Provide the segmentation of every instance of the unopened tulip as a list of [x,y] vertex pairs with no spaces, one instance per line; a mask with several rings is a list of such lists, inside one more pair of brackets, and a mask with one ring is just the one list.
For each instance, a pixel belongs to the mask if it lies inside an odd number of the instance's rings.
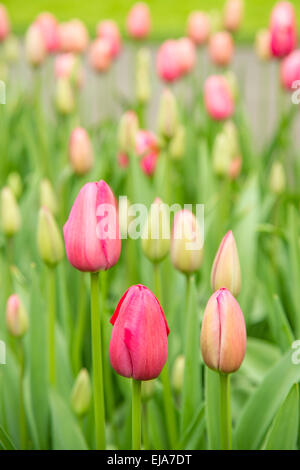
[[57,109],[61,114],[65,115],[70,114],[74,111],[75,105],[75,100],[73,88],[70,79],[66,78],[58,78],[56,85],[56,97],[55,95]]
[[227,136],[223,131],[217,135],[213,144],[212,155],[212,163],[213,169],[215,174],[222,177],[227,176],[229,173],[232,160],[232,155],[231,148],[229,140]]
[[270,178],[269,183],[270,189],[273,193],[277,195],[281,195],[284,191],[286,186],[286,178],[284,169],[282,164],[278,161],[273,163],[270,174]]
[[121,36],[117,25],[114,21],[110,20],[104,20],[99,23],[97,27],[97,37],[106,39],[110,45],[110,50],[112,58],[116,58],[119,54],[121,52],[122,44]]
[[82,369],[79,373],[77,377],[74,385],[72,391],[71,398],[71,402],[72,408],[76,415],[80,417],[86,414],[90,407],[92,395],[91,384],[90,377],[87,369]]
[[69,262],[77,269],[81,271],[92,272],[97,272],[100,270],[106,270],[115,265],[119,259],[121,248],[117,208],[115,197],[112,191],[105,181],[101,180],[102,181],[85,184],[79,193],[73,205],[68,219],[64,227],[64,234],[66,251]]
[[219,66],[226,66],[230,64],[233,58],[234,50],[234,43],[232,37],[230,33],[226,31],[216,32],[210,39],[209,44],[209,54],[211,59],[213,63]]
[[55,76],[57,79],[60,78],[68,79],[78,87],[82,86],[84,79],[84,73],[80,59],[80,58],[73,53],[63,53],[58,55],[55,59]]
[[48,179],[45,178],[41,181],[40,186],[40,206],[42,207],[44,206],[48,208],[53,215],[57,214],[58,210],[58,203],[56,193],[55,193],[51,183]]
[[271,50],[274,57],[280,58],[286,56],[296,47],[297,41],[297,28],[294,7],[289,1],[282,1],[277,3],[273,9],[270,23],[271,45]]
[[194,68],[196,63],[196,51],[195,46],[191,39],[187,38],[182,38],[177,41],[177,43],[179,60],[181,72],[181,76],[191,72]]
[[20,229],[21,225],[21,217],[20,210],[15,197],[10,187],[6,186],[1,191],[1,225],[3,233],[8,237],[10,237],[17,233]]
[[257,32],[256,36],[255,45],[255,49],[256,53],[260,60],[264,61],[268,61],[271,57],[271,38],[270,31],[266,29],[262,29]]
[[227,0],[225,5],[223,18],[224,24],[225,29],[226,29],[232,32],[236,32],[240,27],[243,19],[244,7],[244,1],[242,0]]
[[175,268],[186,274],[190,274],[199,269],[202,263],[203,255],[203,238],[199,224],[194,214],[190,211],[185,209],[176,213],[174,220],[171,241],[171,260]]
[[294,84],[298,81],[300,82],[300,49],[294,51],[283,60],[281,64],[281,82],[284,87],[288,90],[294,90]]
[[174,137],[173,138],[170,143],[169,150],[170,156],[175,160],[179,160],[184,156],[186,145],[186,130],[184,126],[180,124],[178,127]]
[[208,367],[214,370],[227,374],[234,372],[239,369],[245,356],[246,348],[246,328],[243,314],[238,303],[231,293],[225,288],[221,288],[212,295],[209,300],[205,310],[202,325],[200,342],[203,360]]
[[176,393],[180,393],[182,390],[184,382],[184,374],[185,362],[185,358],[183,355],[179,355],[176,359],[173,366],[172,373],[172,384],[174,389]]
[[7,328],[11,335],[18,337],[22,337],[26,333],[28,329],[29,323],[28,315],[22,302],[17,294],[13,294],[8,298],[6,306],[6,322]]
[[64,251],[62,237],[60,231],[56,222],[50,210],[46,207],[42,207],[39,212],[38,230],[37,237],[38,248],[40,256],[44,263],[52,267],[57,265],[62,259],[64,255]]
[[177,102],[175,97],[173,93],[169,89],[165,89],[162,94],[160,101],[158,116],[158,129],[159,135],[168,140],[174,137],[178,129],[179,123]]
[[12,191],[14,195],[17,200],[21,197],[23,189],[23,185],[22,180],[20,174],[16,172],[13,172],[8,175],[7,182],[8,185]]
[[166,362],[168,353],[168,339],[169,329],[162,309],[158,300],[150,290],[142,285],[136,285],[129,288],[122,297],[110,321],[113,325],[112,333],[109,350],[109,356],[111,364],[117,373],[125,377],[132,378],[136,380],[150,380],[159,376]]
[[38,25],[42,33],[47,52],[52,53],[58,51],[60,45],[59,42],[59,32],[58,23],[56,19],[52,14],[48,12],[44,12],[39,15],[36,20],[34,24]]
[[157,72],[159,76],[163,81],[168,82],[173,82],[181,77],[181,67],[179,57],[178,48],[178,44],[176,40],[166,40],[160,47],[157,53],[156,66]]
[[228,118],[232,116],[234,112],[234,102],[232,92],[226,79],[226,78],[220,75],[213,75],[208,78],[205,83],[204,90],[204,98],[206,109],[209,115],[215,120],[223,120]]
[[83,53],[86,49],[88,45],[89,39],[87,30],[84,24],[78,19],[74,19],[64,23],[59,24],[59,40],[60,48],[61,52]]
[[43,63],[47,55],[47,51],[43,35],[40,29],[36,24],[32,24],[29,28],[26,33],[25,40],[25,50],[26,58],[29,64],[33,66],[38,66]]
[[137,56],[136,79],[136,95],[138,102],[144,104],[149,102],[151,93],[150,64],[151,59],[149,50],[143,48],[138,51]]
[[236,298],[241,290],[241,275],[239,259],[236,243],[232,231],[229,231],[224,237],[220,245],[213,264],[211,275],[211,283],[213,291],[215,291],[223,287],[227,288]]
[[10,64],[16,63],[18,60],[20,56],[20,44],[18,39],[15,35],[11,34],[6,38],[6,39],[3,46],[4,50],[4,56],[6,61]]
[[110,43],[104,38],[98,38],[90,45],[89,56],[89,63],[92,68],[98,72],[104,72],[108,71],[111,65],[111,61],[112,59]]
[[127,111],[122,115],[119,126],[118,134],[118,138],[119,150],[126,155],[130,155],[134,151],[136,142],[136,135],[138,131],[139,127],[137,115],[134,111]]
[[155,172],[157,164],[159,154],[156,152],[151,152],[142,157],[140,161],[140,166],[143,172],[148,176],[152,176]]
[[194,11],[189,15],[187,27],[187,33],[190,39],[198,46],[205,44],[208,40],[210,33],[210,21],[209,17],[206,13],[199,11]]
[[10,23],[7,11],[4,5],[2,4],[0,4],[0,42],[1,42],[6,39],[10,32]]
[[142,248],[145,255],[153,262],[160,262],[168,254],[170,247],[170,215],[167,206],[158,198],[156,198],[149,211],[148,217],[142,235]]
[[151,27],[151,20],[149,8],[147,4],[142,2],[137,2],[131,9],[128,15],[127,20],[127,29],[129,36],[135,39],[145,39],[149,35]]
[[88,134],[86,130],[81,127],[77,127],[72,131],[69,142],[69,160],[74,173],[81,175],[85,174],[89,172],[93,166],[94,160],[93,151],[90,139]]

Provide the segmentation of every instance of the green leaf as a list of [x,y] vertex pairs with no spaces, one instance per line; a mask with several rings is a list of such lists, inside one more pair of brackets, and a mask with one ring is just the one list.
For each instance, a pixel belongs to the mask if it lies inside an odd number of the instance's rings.
[[264,340],[249,337],[247,340],[247,346],[246,355],[244,360],[240,369],[236,375],[244,374],[251,379],[254,383],[260,383],[264,378],[269,369],[281,358],[281,354],[278,347]]
[[220,450],[220,410],[219,375],[217,372],[213,371],[206,367],[205,370],[205,401],[206,405],[205,414],[206,423],[209,449],[214,450]]
[[194,418],[181,437],[180,441],[177,446],[177,449],[191,449],[191,442],[199,441],[204,431],[205,427],[205,405],[203,402],[198,409],[195,414]]
[[280,408],[275,417],[268,433],[264,448],[267,450],[295,450],[298,435],[299,413],[299,387],[296,383],[291,389],[287,397]]
[[0,444],[4,450],[16,450],[16,447],[12,441],[10,437],[6,432],[0,424]]
[[293,298],[294,304],[294,317],[293,319],[297,337],[300,337],[300,318],[298,308],[300,301],[300,290],[294,286],[300,286],[300,258],[299,235],[299,216],[298,211],[291,203],[288,207],[288,229],[289,243],[290,263],[292,279],[291,280],[291,285],[295,287],[293,287],[291,293]]
[[275,294],[273,299],[274,309],[274,315],[276,322],[276,327],[274,332],[276,343],[280,346],[282,351],[285,352],[290,348],[294,340],[294,336],[289,323],[281,302],[279,296]]

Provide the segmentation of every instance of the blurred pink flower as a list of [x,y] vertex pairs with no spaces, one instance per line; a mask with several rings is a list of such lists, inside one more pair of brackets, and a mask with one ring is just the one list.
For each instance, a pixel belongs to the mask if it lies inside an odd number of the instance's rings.
[[240,28],[243,19],[244,7],[244,1],[242,0],[227,0],[225,5],[224,14],[224,26],[228,31],[235,32]]
[[136,151],[137,155],[141,158],[140,165],[143,171],[146,175],[151,176],[154,172],[156,168],[157,161],[159,154],[159,148],[156,136],[152,132],[144,130],[139,130],[136,135]]
[[111,57],[116,58],[119,54],[121,52],[122,44],[121,36],[117,25],[114,21],[110,20],[104,20],[99,23],[97,27],[97,34],[98,38],[105,38],[109,42],[111,51]]
[[89,62],[90,66],[98,72],[106,72],[110,67],[112,59],[111,51],[111,47],[109,41],[104,38],[97,38],[91,45],[89,51]]
[[230,33],[226,31],[221,31],[223,32],[218,32],[211,37],[209,43],[209,54],[211,59],[214,64],[221,66],[226,66],[232,62],[234,51],[234,42],[232,37]]
[[29,64],[33,66],[39,66],[46,59],[47,53],[46,45],[41,30],[37,24],[33,23],[28,29],[25,36],[25,50],[26,58]]
[[166,40],[160,47],[158,51],[157,56],[156,66],[159,77],[163,80],[167,82],[172,82],[180,78],[181,74],[181,69],[178,50],[178,45],[176,40]]
[[185,37],[178,40],[177,43],[179,60],[181,72],[182,75],[186,74],[190,72],[194,69],[196,62],[196,51],[195,46],[191,39]]
[[294,51],[283,60],[281,64],[281,82],[284,87],[288,90],[292,90],[294,82],[299,81],[300,84],[300,49]]
[[77,86],[80,87],[82,86],[84,79],[84,72],[79,58],[74,55],[76,54],[70,53],[63,53],[56,56],[55,61],[54,68],[56,78],[61,78],[74,79]]
[[63,52],[68,52],[81,53],[85,51],[88,45],[89,39],[87,30],[83,22],[77,19],[74,19],[67,22],[61,23],[59,26],[59,34],[60,50]]
[[280,58],[286,56],[296,47],[297,41],[297,30],[294,6],[289,2],[283,1],[276,4],[272,12],[270,24],[271,44],[271,50],[274,57]]
[[142,2],[138,2],[132,7],[128,15],[127,20],[127,29],[129,36],[135,39],[142,39],[146,38],[149,34],[151,27],[151,20],[149,8],[147,4]]
[[53,14],[46,12],[42,12],[44,13],[39,14],[35,22],[40,28],[46,45],[47,52],[50,53],[56,52],[59,48],[59,32],[58,23],[56,19]]
[[189,15],[188,20],[187,29],[187,33],[189,37],[197,46],[202,45],[207,42],[210,34],[210,22],[209,17],[206,13],[199,11],[194,11]]
[[3,41],[7,37],[10,32],[10,23],[7,11],[4,5],[2,4],[0,4],[0,42]]
[[91,143],[89,136],[87,132],[84,128],[80,127],[76,127],[72,132],[69,141],[69,158],[73,171],[77,174],[83,175],[90,171],[93,166],[94,160],[93,151]]
[[234,112],[234,101],[230,87],[225,77],[221,75],[214,75],[207,78],[204,87],[204,96],[205,106],[208,113],[214,120],[222,120],[231,117]]

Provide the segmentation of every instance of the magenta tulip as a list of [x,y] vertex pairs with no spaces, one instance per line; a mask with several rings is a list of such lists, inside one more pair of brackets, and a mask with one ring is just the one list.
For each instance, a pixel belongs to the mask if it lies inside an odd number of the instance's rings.
[[204,98],[206,109],[209,115],[215,120],[223,120],[231,117],[234,112],[234,101],[232,93],[229,85],[225,77],[220,75],[213,75],[208,78],[205,83],[204,90]]
[[150,380],[156,378],[161,373],[162,369],[166,362],[168,353],[168,340],[169,328],[162,309],[158,300],[150,290],[142,285],[136,285],[129,288],[125,293],[119,302],[114,314],[111,319],[113,327],[109,351],[109,357],[112,365],[116,372],[121,375],[128,378],[132,377],[136,380]]
[[280,58],[285,56],[295,49],[297,42],[297,30],[294,7],[290,2],[284,1],[276,4],[272,12],[270,25],[271,43],[271,50],[274,57]]
[[292,90],[295,88],[295,84],[298,80],[300,84],[300,49],[294,51],[288,56],[284,59],[281,65],[281,81],[283,86],[288,90]]
[[148,5],[142,2],[137,2],[131,9],[128,15],[127,20],[127,29],[129,36],[135,39],[145,39],[149,34],[151,27],[151,20],[150,13]]
[[112,191],[105,181],[101,180],[102,181],[85,184],[79,193],[74,203],[67,221],[64,227],[64,233],[66,252],[69,262],[80,271],[95,272],[108,269],[117,263],[120,255],[121,247],[116,201]]

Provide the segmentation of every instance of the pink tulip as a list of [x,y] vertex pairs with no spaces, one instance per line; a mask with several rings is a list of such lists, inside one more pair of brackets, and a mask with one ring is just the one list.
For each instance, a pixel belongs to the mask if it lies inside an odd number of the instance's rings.
[[136,152],[139,157],[141,157],[140,164],[143,171],[147,176],[151,176],[155,171],[158,158],[159,154],[159,149],[157,139],[155,135],[152,132],[144,130],[139,130],[136,135]]
[[131,377],[137,380],[150,380],[159,376],[166,362],[168,353],[168,340],[169,328],[162,309],[157,299],[149,289],[142,285],[136,285],[129,288],[122,297],[110,321],[113,325],[112,333],[109,350],[109,356],[111,364],[117,373],[125,377]]
[[218,32],[211,37],[209,43],[209,54],[211,59],[213,63],[219,66],[226,66],[232,61],[234,52],[234,43],[231,34],[226,31]]
[[116,201],[112,191],[105,181],[101,180],[102,181],[85,184],[79,193],[74,203],[67,221],[64,227],[64,234],[66,253],[69,261],[73,266],[81,271],[94,272],[101,270],[106,270],[115,265],[119,259],[121,247]]
[[194,69],[196,62],[196,51],[194,43],[188,38],[182,38],[177,41],[177,43],[179,60],[181,72],[182,75],[186,74],[190,72]]
[[142,158],[140,162],[140,166],[143,172],[148,176],[152,176],[156,170],[157,162],[159,155],[155,152],[151,152],[142,157]]
[[60,50],[63,52],[67,52],[80,53],[84,52],[88,45],[89,39],[87,30],[85,26],[79,19],[74,19],[64,23],[59,24],[59,34]]
[[111,57],[116,58],[119,54],[121,52],[122,44],[121,36],[117,25],[114,21],[110,20],[106,20],[100,22],[97,27],[97,37],[104,38],[109,42],[111,50]]
[[10,32],[10,23],[7,11],[4,5],[0,4],[0,42],[6,39]]
[[112,58],[111,51],[111,47],[109,42],[104,38],[98,38],[90,45],[89,56],[89,60],[90,66],[98,72],[106,72],[110,67]]
[[46,45],[41,31],[39,27],[34,22],[28,29],[25,36],[25,50],[27,61],[33,66],[39,66],[46,59],[47,53]]
[[94,161],[92,145],[88,134],[86,130],[81,127],[77,127],[72,131],[69,142],[69,157],[71,165],[75,173],[81,175],[85,174],[90,171],[93,166]]
[[281,65],[281,81],[283,86],[288,90],[293,90],[293,84],[298,80],[300,84],[300,49],[294,51],[284,59]]
[[243,314],[238,303],[229,291],[225,288],[221,288],[212,295],[209,300],[205,310],[202,325],[200,342],[203,360],[208,367],[214,370],[224,373],[232,373],[239,369],[244,358],[246,350],[246,329]]
[[241,287],[241,275],[239,259],[236,243],[232,231],[228,231],[222,240],[216,255],[214,261],[211,273],[211,283],[213,291],[215,291],[223,287],[227,288],[235,297],[239,294]]
[[289,54],[296,47],[297,41],[297,30],[294,6],[289,2],[284,1],[276,4],[272,12],[270,25],[271,43],[271,50],[274,57],[283,57]]
[[178,45],[176,40],[166,40],[160,47],[158,51],[157,56],[156,66],[159,77],[163,80],[167,82],[172,82],[180,78],[181,74],[181,69],[178,51]]
[[131,9],[128,15],[127,20],[127,29],[129,36],[135,39],[142,39],[146,38],[149,34],[151,27],[151,20],[150,13],[148,5],[142,2],[137,2]]
[[59,48],[59,36],[58,23],[55,17],[51,13],[45,12],[40,14],[37,18],[35,22],[40,28],[46,45],[47,52],[50,53],[56,52]]
[[28,329],[29,324],[28,317],[27,313],[18,295],[19,294],[13,294],[7,299],[6,310],[6,322],[8,330],[13,336],[17,337],[21,337],[25,334]]
[[72,53],[63,53],[58,55],[55,59],[55,63],[54,67],[55,71],[55,76],[58,80],[60,78],[69,79],[73,79],[78,87],[80,87],[83,85],[84,77],[84,72],[79,58]]
[[242,0],[227,0],[225,5],[224,16],[224,27],[228,30],[232,32],[236,32],[240,27],[242,22],[243,17],[244,5],[244,1]]
[[189,37],[197,46],[202,45],[207,42],[210,34],[210,23],[209,16],[205,13],[200,11],[196,11],[191,13],[188,19],[187,32]]
[[223,120],[231,117],[234,112],[234,101],[232,93],[228,83],[225,77],[221,75],[214,75],[207,78],[204,87],[204,96],[205,106],[208,113],[214,120]]

